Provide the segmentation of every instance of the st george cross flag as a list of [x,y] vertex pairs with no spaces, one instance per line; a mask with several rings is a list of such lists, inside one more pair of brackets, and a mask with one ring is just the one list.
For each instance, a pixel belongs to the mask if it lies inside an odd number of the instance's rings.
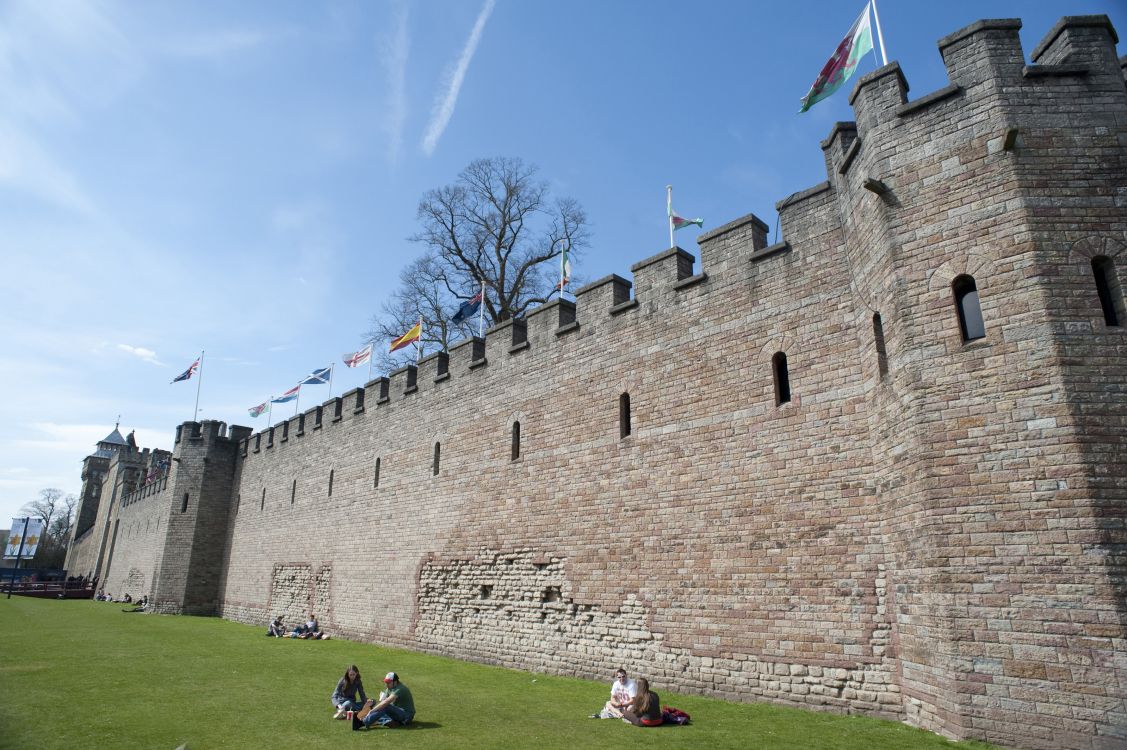
[[369,361],[372,353],[372,344],[368,344],[365,348],[353,353],[346,353],[342,355],[344,364],[350,368],[354,368]]
[[248,413],[252,418],[256,418],[270,411],[270,402],[268,401],[248,409]]
[[284,403],[295,400],[298,396],[300,391],[300,384],[299,384],[278,397],[272,399],[272,403]]
[[455,324],[461,323],[469,319],[479,311],[482,301],[482,295],[480,290],[476,295],[467,301],[463,302],[450,321]]
[[422,319],[419,322],[400,337],[391,342],[389,352],[394,352],[418,340],[421,336]]
[[802,105],[800,113],[806,111],[817,102],[828,97],[838,90],[854,73],[859,62],[864,55],[873,49],[871,29],[869,19],[869,4],[866,4],[863,13],[858,17],[823,68],[807,94],[801,101]]
[[200,360],[198,359],[190,365],[188,369],[181,374],[169,382],[173,383],[188,380],[198,371]]
[[12,523],[8,541],[4,551],[4,559],[27,558],[33,557],[36,553],[38,544],[42,536],[43,525],[41,520],[34,519],[27,521],[26,535],[24,531],[25,518],[12,518]]
[[328,383],[331,376],[331,367],[326,367],[314,371],[300,382],[299,384],[324,384]]

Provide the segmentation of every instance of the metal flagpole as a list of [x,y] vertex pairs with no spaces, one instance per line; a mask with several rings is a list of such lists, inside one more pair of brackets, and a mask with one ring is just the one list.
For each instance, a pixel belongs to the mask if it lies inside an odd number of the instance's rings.
[[417,367],[421,362],[422,346],[422,324],[423,320],[420,316],[418,325],[420,330],[418,338],[416,340],[417,359],[416,363]]
[[484,278],[481,281],[481,298],[479,306],[479,314],[478,337],[479,338],[483,337],[483,333],[485,292],[485,287]]
[[332,387],[333,377],[333,370],[335,366],[335,362],[330,364],[329,387],[329,397],[331,398]]
[[672,214],[671,199],[672,186],[667,184],[667,210],[669,227],[670,247],[671,248],[675,246],[674,233],[674,227]]
[[888,63],[883,40],[883,37],[875,0],[870,0],[871,5],[876,23],[878,40],[882,59],[882,65],[887,65]]
[[27,531],[30,519],[29,515],[24,517],[24,525],[20,540],[20,544],[17,551],[17,555],[12,573],[12,576],[9,580],[9,585],[7,594],[7,598],[11,599],[12,590],[14,583],[15,574],[19,567],[19,563],[26,540]]
[[193,422],[197,421],[198,415],[198,406],[200,393],[200,389],[202,384],[202,376],[203,368],[204,350],[201,350],[201,354],[199,360],[199,366],[197,386],[197,393],[193,418]]
[[368,358],[369,364],[368,381],[371,381],[372,377],[372,364],[373,344],[370,342],[368,345]]
[[272,415],[273,395],[271,395],[267,403],[268,423],[268,428],[272,425]]

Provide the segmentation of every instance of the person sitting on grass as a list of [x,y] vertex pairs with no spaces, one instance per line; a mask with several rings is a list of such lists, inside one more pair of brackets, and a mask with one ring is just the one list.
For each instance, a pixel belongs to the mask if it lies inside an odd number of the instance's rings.
[[658,726],[663,723],[659,696],[650,690],[648,682],[645,678],[639,678],[636,682],[637,692],[632,702],[623,712],[623,720],[637,726],[649,727]]
[[624,709],[630,705],[636,694],[636,686],[635,681],[627,679],[627,672],[621,668],[615,672],[615,679],[612,683],[610,697],[600,714],[593,714],[591,718],[622,718]]
[[362,727],[369,728],[374,723],[387,728],[392,728],[409,724],[415,716],[415,708],[410,690],[399,681],[398,675],[394,672],[389,672],[384,679],[386,687],[380,694],[379,700],[362,720],[354,714],[352,726],[352,730],[358,730]]
[[333,717],[335,719],[344,719],[346,711],[359,711],[368,700],[362,682],[358,667],[354,664],[348,667],[343,677],[339,681],[330,699],[337,710]]
[[267,636],[274,637],[285,637],[286,633],[281,616],[277,616],[268,628]]

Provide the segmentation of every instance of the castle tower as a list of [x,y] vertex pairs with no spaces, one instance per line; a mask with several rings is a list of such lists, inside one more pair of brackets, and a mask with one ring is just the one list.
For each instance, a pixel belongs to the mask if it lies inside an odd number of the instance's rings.
[[116,422],[113,430],[104,438],[98,442],[95,452],[83,459],[81,479],[82,485],[71,538],[68,542],[68,551],[66,561],[67,570],[79,575],[94,576],[93,569],[87,570],[73,553],[76,541],[81,539],[91,530],[98,516],[103,490],[103,485],[112,457],[129,444],[119,431],[120,422]]
[[199,614],[214,614],[218,609],[219,585],[236,473],[237,446],[250,432],[249,428],[232,427],[229,435],[225,423],[215,421],[185,422],[177,431],[168,491],[162,499],[166,505],[167,525],[163,535],[163,548],[153,575],[152,596],[156,610],[168,613]]
[[[1009,746],[1090,747],[1095,733],[1125,741],[1122,695],[1123,592],[1122,522],[1127,470],[1127,366],[1119,280],[1127,270],[1123,186],[1127,184],[1127,91],[1115,52],[1116,34],[1105,16],[1063,18],[1025,62],[1016,20],[982,20],[939,41],[951,85],[908,103],[906,80],[895,62],[860,79],[851,96],[857,122],[837,124],[823,144],[829,178],[824,222],[841,223],[850,270],[859,353],[867,365],[870,433],[896,619],[898,669],[907,720],[954,738],[977,737]],[[1105,283],[1119,293],[1110,315],[1101,310],[1100,269]],[[1080,711],[1044,711],[1064,693]],[[1077,664],[1084,664],[1086,686],[1074,692]]]

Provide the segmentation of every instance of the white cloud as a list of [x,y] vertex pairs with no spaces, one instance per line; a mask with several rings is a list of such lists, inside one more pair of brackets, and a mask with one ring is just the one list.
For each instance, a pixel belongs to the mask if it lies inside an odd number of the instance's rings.
[[169,40],[162,47],[162,51],[170,57],[199,60],[220,61],[235,55],[247,52],[283,39],[291,35],[290,30],[246,30],[228,29],[183,36]]
[[445,92],[436,98],[431,118],[422,143],[422,147],[427,156],[432,155],[454,111],[458,96],[470,63],[478,45],[486,23],[495,5],[495,0],[486,0],[453,71],[448,71]]
[[136,347],[126,344],[119,343],[116,348],[121,351],[128,353],[141,359],[144,361],[163,366],[163,363],[160,362],[155,351],[142,347]]
[[0,121],[0,188],[7,187],[18,192],[32,195],[47,202],[87,217],[94,217],[98,213],[93,202],[74,175],[60,165],[27,133],[9,123]]
[[400,6],[396,15],[394,35],[387,38],[381,46],[381,60],[386,70],[388,90],[388,101],[385,125],[388,134],[387,143],[389,161],[393,163],[398,161],[403,139],[403,132],[407,115],[406,71],[408,61],[410,41],[408,34],[408,7]]

